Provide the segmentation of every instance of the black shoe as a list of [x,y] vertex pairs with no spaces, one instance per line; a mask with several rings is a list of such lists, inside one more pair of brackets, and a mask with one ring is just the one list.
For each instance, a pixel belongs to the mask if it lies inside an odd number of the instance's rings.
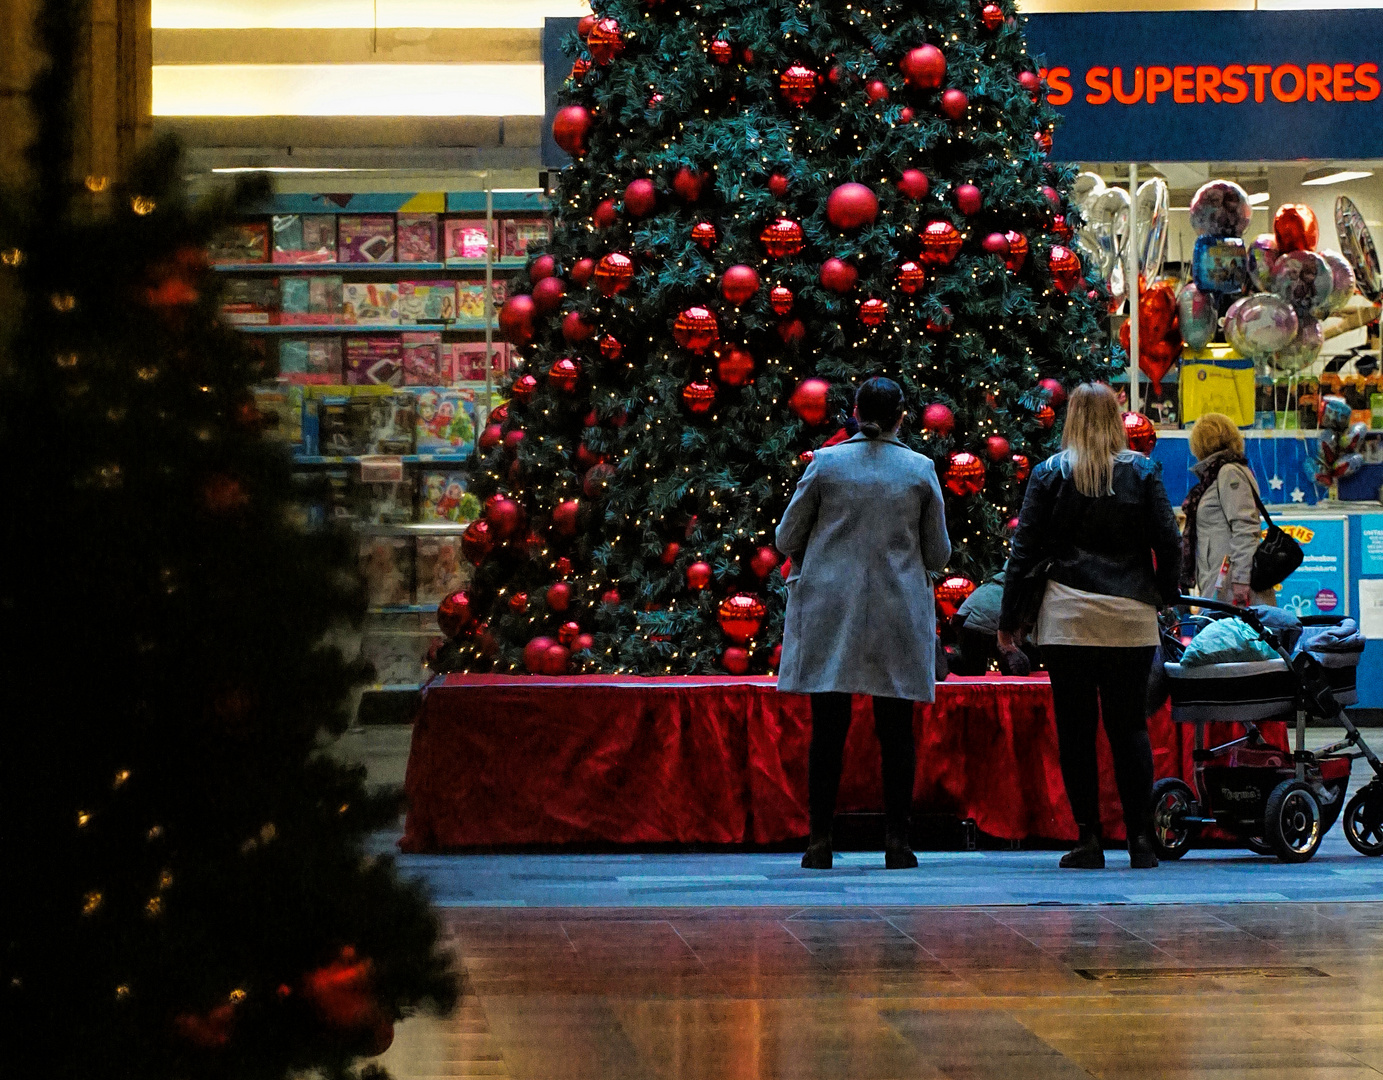
[[885,869],[910,869],[918,867],[918,860],[908,844],[902,840],[895,842],[886,842],[885,851]]
[[811,840],[802,859],[801,865],[803,869],[824,870],[832,869],[833,863],[832,840],[828,838]]
[[1153,849],[1149,839],[1144,833],[1137,833],[1129,841],[1128,846],[1130,858],[1130,865],[1132,869],[1150,869],[1159,867],[1159,861]]
[[1063,868],[1088,869],[1103,869],[1106,865],[1100,837],[1096,834],[1082,830],[1082,837],[1077,846],[1060,859],[1059,866]]

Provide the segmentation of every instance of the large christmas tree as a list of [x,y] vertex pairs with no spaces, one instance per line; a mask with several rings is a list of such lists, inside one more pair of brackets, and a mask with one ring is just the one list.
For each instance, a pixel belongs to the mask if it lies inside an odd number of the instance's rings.
[[456,994],[426,898],[365,849],[367,832],[396,820],[397,802],[367,794],[360,773],[323,755],[330,735],[345,726],[347,692],[364,675],[328,641],[365,611],[346,537],[310,532],[297,523],[290,461],[282,444],[264,437],[251,386],[272,372],[219,317],[217,287],[201,253],[233,202],[193,209],[185,199],[174,149],[157,146],[127,178],[71,177],[72,90],[84,5],[76,0],[46,0],[37,25],[49,62],[30,93],[38,133],[26,185],[0,204],[0,450],[11,463],[2,528],[8,563],[0,588],[7,643],[0,660],[0,866],[0,1017],[7,1076],[66,1080],[279,1077],[314,1070],[335,1078],[352,1074],[357,1057],[387,1046],[394,1020],[428,1000],[446,1006]]
[[581,27],[553,134],[575,160],[559,177],[555,239],[529,270],[529,290],[506,304],[500,324],[525,358],[508,407],[482,439],[486,517],[467,537],[478,571],[473,591],[444,610],[459,638],[442,666],[556,672],[576,668],[663,673],[772,670],[785,596],[771,534],[809,454],[837,431],[856,385],[874,373],[899,380],[914,411],[904,439],[934,460],[947,490],[954,572],[976,581],[1000,566],[1027,470],[1056,447],[1063,387],[1109,374],[1099,316],[1105,298],[1066,245],[1075,222],[1066,195],[1075,170],[1046,160],[1055,121],[1010,2],[785,0],[599,0]]

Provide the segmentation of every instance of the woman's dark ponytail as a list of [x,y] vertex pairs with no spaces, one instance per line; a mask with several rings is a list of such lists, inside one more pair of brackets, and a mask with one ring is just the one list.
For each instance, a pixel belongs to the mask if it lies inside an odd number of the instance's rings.
[[894,381],[883,377],[873,377],[858,388],[855,398],[855,407],[859,422],[859,429],[869,440],[879,439],[885,431],[891,431],[898,423],[904,411],[904,398],[902,388]]

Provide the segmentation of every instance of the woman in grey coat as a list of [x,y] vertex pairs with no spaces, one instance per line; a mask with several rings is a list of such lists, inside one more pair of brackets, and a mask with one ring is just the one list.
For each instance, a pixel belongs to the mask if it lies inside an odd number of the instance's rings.
[[818,451],[804,474],[776,532],[776,547],[793,559],[778,685],[780,691],[811,694],[813,728],[809,759],[810,842],[802,866],[823,870],[832,866],[831,829],[853,694],[871,694],[882,755],[886,818],[886,867],[916,867],[907,837],[915,768],[912,722],[913,701],[934,701],[936,630],[931,572],[940,572],[951,556],[943,500],[932,461],[902,445],[895,436],[904,416],[902,389],[890,379],[873,378],[859,388],[854,412],[861,431],[848,441]]

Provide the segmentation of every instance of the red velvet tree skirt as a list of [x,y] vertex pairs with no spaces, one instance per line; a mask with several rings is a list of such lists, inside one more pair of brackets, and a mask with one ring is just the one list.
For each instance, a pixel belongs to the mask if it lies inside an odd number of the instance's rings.
[[[410,803],[402,849],[412,853],[497,845],[606,844],[769,844],[804,837],[809,829],[806,804],[809,698],[777,693],[772,680],[725,677],[651,679],[598,677],[542,678],[453,675],[429,689],[415,725],[406,782]],[[951,679],[938,686],[938,701],[914,710],[918,765],[914,796],[917,810],[973,818],[981,831],[996,838],[1070,840],[1077,836],[1060,773],[1049,686],[1045,677],[1017,678]],[[840,812],[881,810],[882,802],[878,748],[868,698],[856,698],[838,806]],[[1150,723],[1157,776],[1190,775],[1191,728],[1171,724],[1165,707]],[[1103,824],[1109,838],[1122,838],[1123,826],[1104,733],[1099,735]],[[1285,746],[1282,725],[1267,725],[1267,736]]]

